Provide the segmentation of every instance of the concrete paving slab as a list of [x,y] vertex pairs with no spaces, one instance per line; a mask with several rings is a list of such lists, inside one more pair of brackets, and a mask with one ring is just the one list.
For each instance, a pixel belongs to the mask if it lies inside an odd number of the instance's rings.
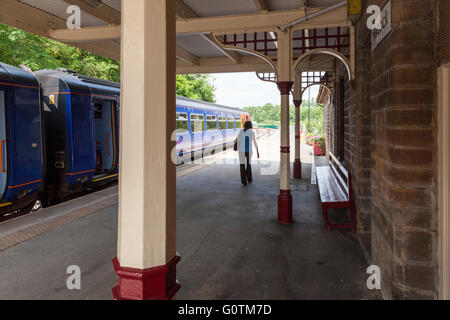
[[[367,289],[365,284],[367,263],[354,235],[345,231],[328,231],[324,228],[317,187],[310,184],[309,175],[311,164],[303,163],[304,180],[292,180],[292,191],[294,202],[294,223],[289,226],[281,225],[276,222],[279,175],[261,175],[261,169],[269,164],[279,165],[276,161],[262,160],[254,163],[254,183],[245,187],[240,184],[236,153],[230,152],[219,156],[229,157],[229,161],[206,165],[177,179],[177,246],[182,259],[178,266],[178,278],[183,286],[176,299],[378,299],[377,293]],[[0,299],[112,299],[111,288],[117,283],[111,260],[116,255],[117,227],[117,205],[114,204],[89,215],[23,242],[0,252]],[[82,271],[81,290],[68,290],[66,284],[67,277],[66,270],[69,265],[78,265]],[[263,141],[267,147],[279,143],[279,137],[275,134]]]

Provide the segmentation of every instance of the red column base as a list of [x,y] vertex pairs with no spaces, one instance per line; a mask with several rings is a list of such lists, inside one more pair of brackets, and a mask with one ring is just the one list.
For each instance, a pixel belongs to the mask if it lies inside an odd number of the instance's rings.
[[293,168],[293,175],[295,179],[300,179],[302,178],[301,165],[300,159],[295,159],[294,165]]
[[280,190],[280,193],[278,197],[278,222],[282,224],[288,224],[292,223],[292,196],[290,190]]
[[172,260],[165,265],[142,270],[133,268],[121,267],[117,257],[113,259],[113,263],[115,271],[118,276],[118,285],[112,289],[114,300],[169,300],[173,298],[181,286],[176,279],[176,264],[180,261],[181,257],[177,254]]

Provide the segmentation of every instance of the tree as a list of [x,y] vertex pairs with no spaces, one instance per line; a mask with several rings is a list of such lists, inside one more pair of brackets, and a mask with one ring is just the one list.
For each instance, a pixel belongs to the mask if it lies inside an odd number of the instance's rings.
[[[76,71],[78,73],[97,78],[120,82],[120,63],[116,61],[46,38],[35,35],[15,28],[0,24],[0,61],[13,66],[19,67],[23,65],[27,66],[33,71],[44,69],[51,69],[64,68]],[[177,94],[186,97],[211,102],[215,102],[215,88],[209,75],[178,75],[176,79],[177,89]]]
[[0,61],[18,67],[21,65],[26,65],[33,71],[45,69],[67,68],[88,76],[119,82],[120,80],[120,67],[119,62],[73,47],[45,38],[14,28],[0,24]]
[[[323,133],[323,108],[317,105],[315,101],[311,100],[311,106],[309,110],[308,105],[308,101],[304,102],[301,107],[300,120],[302,123],[309,124],[307,128],[308,132],[315,133]],[[280,125],[280,117],[281,109],[279,105],[277,107],[269,103],[265,105],[257,107],[253,106],[242,108],[249,113],[253,121],[260,124]],[[289,111],[290,123],[292,126],[295,122],[295,107],[291,106]]]
[[177,95],[185,97],[215,103],[215,92],[216,88],[214,86],[211,82],[211,77],[208,75],[201,74],[199,75],[177,75],[176,79],[177,83]]

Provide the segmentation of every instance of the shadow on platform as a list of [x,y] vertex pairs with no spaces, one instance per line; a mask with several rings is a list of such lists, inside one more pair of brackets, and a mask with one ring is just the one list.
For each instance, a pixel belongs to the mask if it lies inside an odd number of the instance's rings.
[[[182,286],[176,299],[378,299],[377,293],[368,290],[365,283],[368,276],[365,272],[368,265],[353,234],[341,231],[327,231],[323,225],[321,207],[316,186],[310,184],[310,164],[303,164],[304,180],[292,180],[294,223],[287,227],[276,222],[279,175],[261,176],[259,164],[254,165],[254,183],[245,187],[240,184],[238,164],[207,165],[177,180],[177,214],[178,250],[182,257],[178,270],[178,278]],[[116,254],[117,218],[117,203],[94,213],[32,238],[0,252],[0,299],[112,299],[111,288],[117,283],[111,260]],[[81,290],[68,290],[66,286],[66,268],[71,265],[79,265],[82,271]]]

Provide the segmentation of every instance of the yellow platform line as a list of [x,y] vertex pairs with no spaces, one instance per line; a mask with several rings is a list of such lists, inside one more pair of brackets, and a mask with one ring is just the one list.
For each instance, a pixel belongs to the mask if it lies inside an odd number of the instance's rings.
[[114,174],[112,175],[100,178],[90,180],[92,181],[90,182],[96,182],[112,178],[117,177],[118,177],[118,174]]
[[3,207],[9,206],[13,203],[9,202],[8,202],[6,203],[0,204],[0,208]]

